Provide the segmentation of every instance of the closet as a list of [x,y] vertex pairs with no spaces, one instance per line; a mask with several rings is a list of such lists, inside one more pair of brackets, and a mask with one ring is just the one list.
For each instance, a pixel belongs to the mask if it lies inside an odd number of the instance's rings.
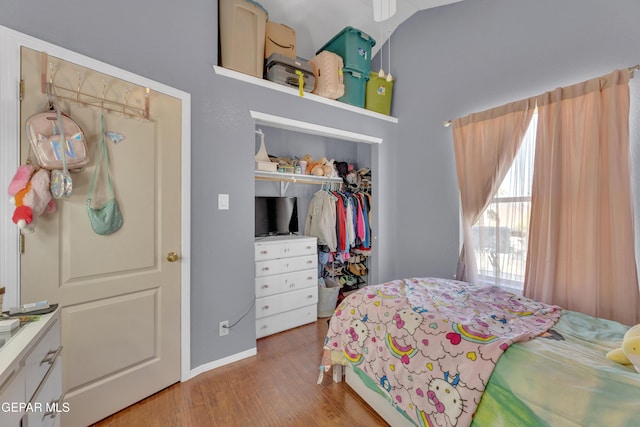
[[[272,156],[290,158],[308,155],[315,159],[322,157],[349,165],[356,172],[361,169],[368,172],[365,179],[361,180],[360,186],[349,191],[341,177],[332,177],[261,171],[255,171],[255,195],[259,197],[268,196],[295,197],[297,201],[299,236],[312,231],[309,236],[317,240],[317,265],[313,287],[317,287],[318,281],[341,287],[344,291],[367,285],[372,239],[370,228],[369,213],[372,209],[371,194],[371,137],[355,134],[345,137],[336,129],[314,127],[311,131],[305,127],[314,125],[265,114],[252,112],[256,117],[256,130],[263,132],[267,152]],[[332,231],[337,245],[328,246],[322,232],[314,226],[317,219],[312,211],[316,201],[324,195],[338,203],[332,205],[334,221],[330,226],[323,222],[324,232]],[[256,305],[256,316],[259,322],[263,315],[258,301]],[[261,137],[257,134],[255,147],[257,152],[260,146]],[[257,330],[257,337],[264,336],[264,331]],[[256,237],[256,252],[258,243],[265,239]],[[351,225],[347,228],[347,211],[349,220]],[[366,239],[366,248],[361,248]]]

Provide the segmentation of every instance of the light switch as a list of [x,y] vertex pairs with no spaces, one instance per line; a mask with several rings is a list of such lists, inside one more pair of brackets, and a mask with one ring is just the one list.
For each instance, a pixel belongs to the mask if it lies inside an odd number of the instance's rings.
[[221,210],[229,210],[229,194],[218,194],[218,209]]

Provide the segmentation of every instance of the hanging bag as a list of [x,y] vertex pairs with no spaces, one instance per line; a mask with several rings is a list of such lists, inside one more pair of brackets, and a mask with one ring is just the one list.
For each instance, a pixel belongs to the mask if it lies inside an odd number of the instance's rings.
[[98,170],[101,162],[96,162],[96,164],[86,204],[86,208],[92,229],[96,234],[103,235],[109,235],[120,229],[123,223],[123,219],[115,196],[110,176],[108,157],[108,153],[104,136],[104,115],[101,115],[101,122],[102,136],[100,146],[102,161],[106,169],[108,186],[110,194],[110,198],[101,207],[97,208],[92,207],[92,200],[94,187]]
[[65,162],[68,169],[77,170],[82,168],[89,163],[88,149],[84,134],[79,125],[66,115],[61,113],[55,93],[55,86],[51,94],[51,85],[47,83],[47,93],[55,111],[52,111],[36,114],[28,118],[26,122],[26,131],[30,142],[30,146],[40,167],[50,170],[63,169]]
[[[57,131],[59,152],[62,162],[63,170],[55,169],[51,171],[50,182],[50,189],[52,197],[56,199],[66,198],[70,197],[73,191],[73,186],[72,179],[67,168],[66,157],[66,149],[59,143],[60,139],[65,140],[64,128],[62,116],[54,90],[53,97],[53,101],[56,112]],[[47,85],[47,90],[50,96],[49,85]]]

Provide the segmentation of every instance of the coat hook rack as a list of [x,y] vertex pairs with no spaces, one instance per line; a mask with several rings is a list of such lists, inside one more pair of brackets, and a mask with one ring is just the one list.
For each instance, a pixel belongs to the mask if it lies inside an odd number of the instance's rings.
[[46,52],[41,52],[41,93],[47,94],[47,86],[49,85],[51,90],[57,90],[58,98],[64,100],[77,103],[81,105],[98,108],[108,111],[119,113],[126,117],[133,117],[145,120],[150,120],[149,109],[150,111],[150,89],[145,87],[144,94],[144,108],[132,106],[126,103],[131,91],[130,87],[126,89],[123,102],[113,100],[106,97],[106,82],[103,78],[103,89],[101,97],[85,93],[81,90],[84,76],[81,71],[77,71],[78,79],[75,89],[71,89],[54,83],[57,65],[50,61]]

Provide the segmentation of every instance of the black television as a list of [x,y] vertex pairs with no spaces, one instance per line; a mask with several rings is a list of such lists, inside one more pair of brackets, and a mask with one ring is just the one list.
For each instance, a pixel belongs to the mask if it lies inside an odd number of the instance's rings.
[[272,235],[285,235],[298,233],[298,222],[297,201],[297,197],[279,197],[255,196],[255,236],[260,237]]

